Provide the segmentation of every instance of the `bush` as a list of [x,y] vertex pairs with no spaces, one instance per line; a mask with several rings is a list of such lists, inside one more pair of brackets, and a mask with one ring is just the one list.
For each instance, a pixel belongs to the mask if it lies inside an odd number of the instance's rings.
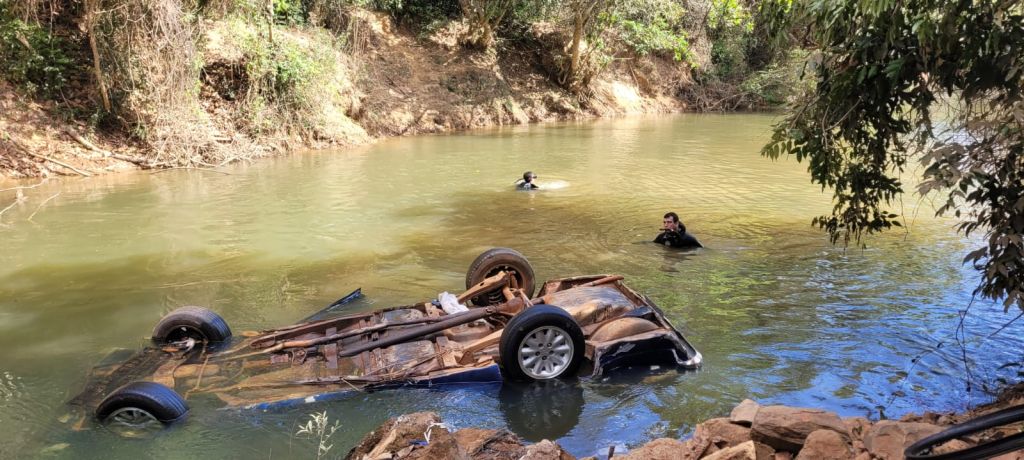
[[32,93],[37,93],[45,97],[54,97],[66,84],[73,67],[73,61],[67,52],[68,46],[64,41],[50,35],[40,26],[9,17],[4,10],[0,9],[0,62],[4,63],[0,68],[3,75],[9,82],[21,86]]
[[692,61],[686,34],[682,29],[682,19],[686,12],[678,3],[653,0],[633,0],[620,3],[605,19],[611,27],[616,28],[622,41],[640,55],[646,55],[652,53],[666,53],[672,55],[676,61]]
[[[780,61],[771,63],[766,69],[751,73],[741,84],[740,88],[752,102],[751,106],[774,107],[788,103],[800,92],[812,89],[810,79],[800,79],[804,63],[806,62],[808,55],[807,50],[797,49],[790,52],[786,58]],[[794,82],[803,82],[802,86]]]
[[310,120],[316,120],[325,99],[338,92],[334,80],[336,68],[336,55],[332,52],[324,52],[320,45],[326,43],[329,50],[334,50],[331,45],[333,38],[322,29],[308,28],[303,33],[313,34],[312,41],[308,44],[284,34],[275,37],[275,43],[268,43],[253,27],[241,20],[235,19],[228,26],[229,38],[243,54],[247,87],[242,98],[246,122],[254,133],[266,133],[278,130],[298,132],[304,132],[312,128]]

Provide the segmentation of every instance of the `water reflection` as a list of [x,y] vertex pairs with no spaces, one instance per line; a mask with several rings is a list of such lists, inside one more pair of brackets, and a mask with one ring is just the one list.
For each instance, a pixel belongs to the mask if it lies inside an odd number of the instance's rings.
[[556,380],[545,382],[537,382],[525,384],[503,383],[499,393],[499,406],[508,428],[524,439],[533,442],[538,442],[544,439],[561,438],[577,426],[585,405],[584,391],[578,382],[570,381]]

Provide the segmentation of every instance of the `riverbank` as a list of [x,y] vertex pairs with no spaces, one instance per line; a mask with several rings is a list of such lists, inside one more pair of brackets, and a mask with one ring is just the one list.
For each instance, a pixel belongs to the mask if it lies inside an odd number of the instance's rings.
[[144,140],[120,130],[99,130],[71,117],[63,104],[29,96],[10,83],[0,82],[0,177],[17,178],[62,175],[88,176],[125,170],[182,167],[211,168],[297,150],[363,145],[388,137],[458,131],[481,127],[640,114],[676,112],[688,108],[680,93],[691,82],[689,67],[669,57],[622,52],[592,82],[585,98],[556,85],[550,76],[552,54],[563,37],[550,25],[536,24],[518,40],[505,42],[485,52],[460,45],[461,22],[454,21],[424,36],[402,28],[388,14],[356,8],[349,12],[347,30],[353,30],[343,44],[325,29],[310,27],[278,27],[274,32],[275,45],[292,53],[298,70],[309,68],[310,87],[300,89],[304,105],[301,121],[272,104],[258,108],[252,96],[260,82],[253,79],[255,32],[246,24],[231,18],[201,21],[201,38],[196,54],[202,63],[198,105],[188,114],[157,114],[164,132],[149,132]]
[[[841,418],[834,413],[818,409],[759,404],[751,400],[745,400],[733,409],[728,417],[709,419],[697,425],[691,437],[685,439],[659,438],[632,449],[594,446],[593,456],[581,457],[588,459],[659,460],[703,459],[712,460],[895,460],[904,458],[904,450],[916,441],[977,417],[1024,403],[1024,384],[1005,389],[993,402],[959,414],[926,412],[920,415],[910,414],[898,420],[871,421],[863,417]],[[397,459],[429,459],[436,458],[490,460],[506,459],[553,460],[571,460],[576,458],[556,443],[546,440],[528,445],[509,431],[472,428],[453,429],[432,412],[420,412],[391,419],[366,436],[346,456],[346,460]],[[933,454],[953,452],[1019,432],[1019,426],[1007,426],[947,442],[934,450]],[[994,458],[1001,460],[1024,460],[1024,452],[1012,452]]]

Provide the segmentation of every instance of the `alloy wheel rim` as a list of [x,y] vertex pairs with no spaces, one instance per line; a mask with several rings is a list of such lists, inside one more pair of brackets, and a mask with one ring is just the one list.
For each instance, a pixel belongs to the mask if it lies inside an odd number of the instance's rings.
[[160,421],[152,414],[146,410],[134,407],[126,407],[115,410],[107,419],[111,423],[135,428],[146,427],[160,424]]
[[555,378],[561,375],[569,366],[574,354],[574,347],[570,335],[564,330],[555,326],[543,326],[532,331],[522,340],[518,348],[518,360],[520,367],[526,375],[536,380],[542,380]]

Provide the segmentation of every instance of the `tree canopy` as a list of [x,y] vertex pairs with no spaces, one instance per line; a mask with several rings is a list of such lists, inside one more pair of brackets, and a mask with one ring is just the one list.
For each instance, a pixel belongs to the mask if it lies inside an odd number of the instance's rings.
[[813,182],[833,191],[833,214],[816,218],[813,222],[829,232],[833,242],[860,242],[862,235],[900,226],[900,216],[890,210],[904,191],[900,176],[911,161],[921,161],[924,167],[920,193],[942,191],[943,201],[938,214],[951,213],[960,219],[959,230],[968,235],[983,231],[987,242],[964,259],[980,271],[982,280],[974,293],[1024,309],[1024,63],[1024,5],[1018,0],[794,0],[778,0],[764,4],[765,17],[776,18],[772,28],[777,39],[801,40],[816,50],[805,68],[814,80],[814,88],[796,103],[761,153],[774,159],[787,154],[806,162]]

